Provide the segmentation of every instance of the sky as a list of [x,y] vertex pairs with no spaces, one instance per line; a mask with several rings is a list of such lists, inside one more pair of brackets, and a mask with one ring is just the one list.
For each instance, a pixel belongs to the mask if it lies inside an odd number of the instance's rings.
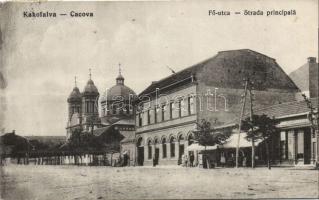
[[[14,3],[0,5],[0,22],[2,33],[2,56],[0,64],[0,70],[5,76],[7,85],[5,89],[0,90],[2,97],[0,103],[5,106],[0,117],[4,114],[3,125],[6,131],[16,130],[17,134],[24,135],[65,135],[67,120],[67,98],[74,86],[74,76],[77,76],[78,86],[82,91],[89,78],[89,68],[92,68],[92,78],[100,93],[104,93],[109,88],[115,84],[115,79],[118,74],[118,62],[122,67],[122,74],[125,78],[125,84],[138,93],[144,89],[153,81],[161,79],[171,73],[167,66],[178,71],[215,55],[220,51],[238,49],[251,49],[274,58],[287,74],[306,63],[309,56],[318,57],[318,2],[314,0],[294,1],[289,0],[278,1],[272,0],[264,1],[254,0],[204,1],[199,2],[191,1],[139,2],[59,2],[37,3]],[[235,15],[227,16],[208,16],[208,10],[241,11],[246,10],[296,10],[297,16],[256,16]],[[69,13],[70,11],[93,12],[95,17],[89,18],[72,18],[68,16],[53,18],[23,18],[23,11]]]

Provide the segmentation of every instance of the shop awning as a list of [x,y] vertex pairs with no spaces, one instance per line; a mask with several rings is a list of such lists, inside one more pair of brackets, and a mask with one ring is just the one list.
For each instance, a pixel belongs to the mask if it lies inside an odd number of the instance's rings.
[[[234,133],[228,138],[226,143],[222,145],[219,146],[219,148],[236,148],[237,146],[238,138],[239,134],[238,133]],[[241,133],[240,136],[240,141],[239,146],[240,148],[251,147],[251,141],[248,141],[246,138],[247,134],[245,133]],[[258,140],[254,142],[256,147],[262,140]]]
[[[185,149],[188,151],[200,151],[205,150],[205,146],[199,145],[198,143],[194,143],[192,144]],[[215,146],[206,146],[206,150],[213,150],[217,149],[217,148],[216,144]]]
[[[237,147],[238,135],[239,135],[238,133],[234,133],[228,138],[226,143],[222,145],[218,145],[210,146],[206,146],[206,150],[213,150],[217,149],[217,146],[219,147],[218,148],[222,148],[226,149],[235,148]],[[239,146],[240,148],[244,148],[251,147],[251,141],[248,141],[246,138],[247,134],[245,133],[241,133],[240,136],[240,141]],[[201,151],[205,150],[205,146],[199,145],[198,143],[194,143],[192,144],[185,149],[188,151]],[[255,146],[256,146],[263,141],[262,140],[259,140],[255,141]]]

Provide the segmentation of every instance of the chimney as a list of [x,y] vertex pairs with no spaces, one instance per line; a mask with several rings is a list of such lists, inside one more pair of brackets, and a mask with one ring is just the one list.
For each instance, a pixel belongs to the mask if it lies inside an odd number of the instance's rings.
[[308,62],[309,63],[316,63],[316,58],[314,57],[309,57],[307,58]]
[[310,98],[318,97],[318,92],[319,82],[318,75],[319,73],[318,64],[315,57],[308,57],[308,61],[309,73],[309,94]]

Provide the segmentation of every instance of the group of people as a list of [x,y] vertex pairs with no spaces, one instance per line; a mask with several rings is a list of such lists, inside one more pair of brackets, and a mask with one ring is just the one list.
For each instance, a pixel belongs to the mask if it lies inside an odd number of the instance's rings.
[[[209,156],[206,154],[207,155],[203,155],[203,163],[201,164],[206,164],[207,160],[213,165],[215,166],[226,167],[234,167],[236,164],[236,158],[234,154],[235,153],[231,153],[221,152],[218,157],[217,155],[213,156],[214,155]],[[188,154],[184,154],[181,156],[181,160],[179,160],[179,164],[180,164],[184,167],[193,167],[197,166],[197,162],[195,161],[195,157],[193,152],[189,152]],[[239,158],[238,159],[239,166],[246,167],[247,165],[248,162],[249,164],[248,158],[245,154],[241,153],[243,154],[239,154]]]
[[191,151],[188,156],[188,154],[183,154],[181,158],[181,163],[183,167],[193,167],[195,166],[194,163],[195,158],[193,153]]
[[[220,158],[220,166],[223,167],[227,166],[230,167],[234,167],[236,164],[236,159],[233,153],[232,152],[228,158],[227,156],[226,158],[225,153],[221,153]],[[238,161],[239,165],[245,167],[247,166],[247,157],[244,155],[239,154]]]

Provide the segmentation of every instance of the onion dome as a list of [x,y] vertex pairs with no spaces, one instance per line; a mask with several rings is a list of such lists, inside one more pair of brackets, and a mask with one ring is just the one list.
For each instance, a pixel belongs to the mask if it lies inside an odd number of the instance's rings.
[[74,87],[72,92],[70,94],[68,98],[68,102],[82,101],[81,100],[81,94],[78,87],[77,88],[76,76],[75,79],[75,87]]
[[91,69],[90,72],[90,78],[87,83],[84,89],[83,94],[86,95],[99,95],[98,89],[97,88],[94,84],[94,83],[91,79]]
[[72,92],[71,93],[68,98],[68,102],[81,101],[81,94],[78,87],[74,87]]
[[124,78],[121,73],[121,69],[119,69],[119,74],[117,78],[116,79],[116,85],[115,85],[109,89],[108,88],[107,95],[107,101],[122,100],[121,98],[124,98],[124,100],[129,100],[129,99],[133,100],[136,96],[136,94],[133,90],[128,87],[124,85]]

